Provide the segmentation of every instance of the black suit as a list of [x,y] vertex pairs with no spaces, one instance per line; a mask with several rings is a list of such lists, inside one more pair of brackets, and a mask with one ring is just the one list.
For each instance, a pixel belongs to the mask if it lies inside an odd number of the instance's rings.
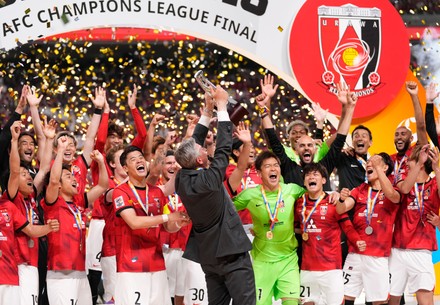
[[[209,304],[229,304],[231,297],[234,304],[244,305],[256,303],[254,276],[248,252],[251,248],[251,244],[241,224],[240,219],[230,198],[223,184],[226,168],[229,163],[228,159],[232,146],[232,123],[228,121],[219,121],[215,154],[214,159],[209,168],[201,170],[191,169],[181,169],[176,176],[176,192],[180,197],[192,221],[192,230],[183,257],[200,263],[205,274],[208,291]],[[198,144],[202,144],[208,131],[207,127],[198,124],[193,136]]]

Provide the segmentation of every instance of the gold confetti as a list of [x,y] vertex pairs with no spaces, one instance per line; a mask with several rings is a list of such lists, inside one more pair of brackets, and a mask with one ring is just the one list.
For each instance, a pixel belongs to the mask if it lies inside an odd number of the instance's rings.
[[283,27],[279,26],[277,28],[279,32],[283,32],[284,31]]

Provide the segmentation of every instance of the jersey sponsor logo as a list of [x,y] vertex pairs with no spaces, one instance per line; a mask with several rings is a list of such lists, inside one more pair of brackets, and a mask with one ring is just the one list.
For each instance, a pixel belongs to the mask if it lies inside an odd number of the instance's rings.
[[323,231],[319,228],[318,229],[313,219],[311,219],[309,223],[307,225],[307,232],[321,233],[319,232]]
[[328,206],[326,205],[324,206],[320,206],[320,215],[326,215],[328,211]]
[[408,210],[418,210],[419,208],[419,207],[416,201],[414,200],[412,201],[411,201],[407,207]]
[[10,217],[8,213],[9,212],[2,212],[3,220],[4,218],[5,222],[9,223],[10,221]]
[[7,237],[3,235],[3,234],[0,230],[0,241],[7,241]]
[[115,198],[114,203],[115,203],[115,207],[118,208],[120,208],[124,206],[125,205],[124,200],[122,196],[118,196],[120,197]]

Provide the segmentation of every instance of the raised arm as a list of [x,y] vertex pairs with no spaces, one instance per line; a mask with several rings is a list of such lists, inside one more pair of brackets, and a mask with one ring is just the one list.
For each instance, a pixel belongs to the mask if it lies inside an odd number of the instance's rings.
[[50,169],[50,164],[52,160],[53,145],[54,139],[56,135],[57,124],[56,120],[51,119],[48,124],[46,117],[44,120],[43,132],[45,137],[44,151],[42,153],[42,157],[40,161],[40,167],[38,172],[34,179],[34,185],[37,191],[37,195],[40,194],[43,188],[44,180],[46,175]]
[[252,145],[250,132],[249,127],[249,123],[240,122],[234,134],[239,140],[243,142],[243,147],[237,162],[237,167],[233,171],[229,177],[228,182],[231,189],[234,193],[237,190],[241,183],[241,181],[248,166],[249,157]]
[[428,144],[428,138],[426,132],[426,128],[425,121],[423,113],[418,95],[418,87],[417,82],[413,81],[406,81],[406,89],[409,94],[410,95],[414,110],[414,114],[416,122],[417,134],[418,143],[421,145]]
[[132,143],[132,145],[141,148],[139,149],[143,149],[144,146],[148,136],[147,131],[144,120],[143,119],[139,111],[136,106],[136,100],[138,91],[137,90],[137,86],[133,84],[133,89],[132,93],[128,95],[128,104],[131,111],[134,122],[136,133],[136,135]]
[[100,122],[96,138],[96,140],[94,148],[102,153],[104,153],[106,141],[107,141],[108,133],[108,125],[110,113],[110,107],[108,102],[107,99],[105,99],[103,111]]
[[9,159],[9,165],[10,171],[7,188],[8,194],[11,199],[15,198],[18,192],[19,181],[20,177],[20,159],[18,151],[18,139],[20,134],[21,128],[21,121],[15,121],[10,128],[10,131],[12,136],[11,143],[11,147]]
[[91,99],[95,108],[92,118],[89,125],[87,129],[86,137],[83,150],[83,157],[89,167],[92,161],[91,157],[91,153],[94,147],[95,143],[95,138],[98,131],[102,113],[102,110],[104,106],[106,98],[106,91],[101,87],[95,88],[95,97]]
[[426,126],[427,132],[431,140],[437,148],[439,145],[439,134],[436,127],[437,126],[434,115],[434,101],[440,96],[440,91],[436,91],[437,84],[432,82],[426,89],[426,109],[425,116]]
[[159,123],[165,119],[165,116],[160,114],[155,114],[149,126],[147,133],[147,141],[145,141],[144,152],[144,156],[147,161],[150,162],[153,158],[152,150],[153,146],[155,132],[156,128],[159,124]]
[[51,168],[50,172],[50,176],[49,183],[46,190],[45,196],[45,200],[46,204],[52,204],[58,199],[60,186],[60,181],[62,173],[62,168],[63,156],[68,144],[67,136],[62,136],[57,139],[57,154]]
[[369,159],[378,176],[381,188],[386,198],[388,198],[391,202],[395,203],[399,203],[400,201],[400,194],[394,188],[391,182],[385,174],[386,170],[383,166],[386,166],[382,159],[380,155],[374,155]]
[[91,152],[90,158],[98,164],[99,172],[99,179],[97,185],[96,185],[91,189],[87,192],[87,200],[89,203],[93,203],[108,189],[109,183],[108,181],[109,179],[103,156],[98,150],[95,150]]
[[411,169],[405,179],[398,182],[397,185],[402,194],[408,194],[411,190],[416,182],[418,176],[420,172],[424,170],[424,164],[428,158],[429,150],[429,144],[425,144],[421,150],[415,167]]
[[35,89],[29,88],[26,96],[28,103],[34,129],[37,139],[38,149],[37,153],[37,157],[40,162],[43,157],[44,148],[45,142],[45,137],[43,132],[43,128],[38,107],[44,95],[37,96]]

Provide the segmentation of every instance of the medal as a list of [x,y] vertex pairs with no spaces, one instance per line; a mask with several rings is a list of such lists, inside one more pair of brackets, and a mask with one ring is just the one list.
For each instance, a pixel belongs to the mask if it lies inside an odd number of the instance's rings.
[[420,215],[420,219],[422,223],[423,226],[425,226],[423,219],[424,209],[424,189],[425,183],[422,184],[421,190],[419,190],[419,186],[418,183],[415,183],[414,186],[414,190],[415,196],[414,200],[416,204]]
[[381,191],[379,189],[373,199],[372,194],[373,190],[371,186],[370,186],[368,190],[368,196],[366,206],[365,216],[366,220],[367,228],[366,226],[365,232],[367,235],[371,235],[373,233],[373,229],[371,225],[371,221],[374,213],[374,209],[378,198],[378,196]]
[[302,235],[302,239],[305,241],[307,241],[309,238],[309,236],[307,232],[304,232]]
[[365,229],[365,233],[368,235],[371,235],[373,232],[373,228],[371,226],[367,226]]
[[273,232],[271,231],[267,231],[266,235],[267,239],[271,240],[273,237]]
[[35,244],[33,239],[29,239],[28,242],[28,246],[29,248],[33,248]]
[[263,185],[261,185],[261,195],[270,219],[270,226],[269,230],[266,234],[267,239],[272,239],[273,237],[273,232],[276,223],[278,223],[278,218],[277,218],[279,210],[281,206],[282,198],[282,192],[280,184],[278,187],[277,201],[276,199],[275,205],[272,212],[272,210],[270,204],[266,196],[266,194]]

